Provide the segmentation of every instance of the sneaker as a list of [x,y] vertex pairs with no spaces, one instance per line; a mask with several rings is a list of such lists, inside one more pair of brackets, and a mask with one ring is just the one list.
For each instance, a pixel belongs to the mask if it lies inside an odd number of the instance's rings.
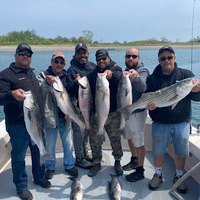
[[35,181],[34,179],[34,183],[38,185],[39,185],[44,188],[50,188],[51,186],[51,182],[49,181],[45,178],[43,178],[43,179],[39,181]]
[[138,162],[137,157],[131,157],[131,161],[127,164],[122,167],[124,171],[129,171],[137,168],[138,166]]
[[93,162],[92,155],[88,150],[86,147],[84,150],[84,157],[87,161],[92,162]]
[[137,168],[136,171],[128,175],[126,175],[126,179],[130,182],[135,182],[141,180],[145,178],[144,175],[144,170],[142,166],[141,168]]
[[47,170],[45,173],[45,178],[48,179],[52,179],[54,174],[54,170]]
[[153,177],[149,183],[149,189],[154,190],[156,190],[163,181],[162,177],[162,173],[161,175],[155,173]]
[[118,176],[123,175],[123,170],[121,166],[120,161],[115,160],[115,164],[114,165],[115,171]]
[[101,170],[101,163],[95,163],[91,169],[90,170],[88,174],[89,177],[92,177],[97,175],[97,172]]
[[88,161],[83,157],[85,156],[80,156],[82,157],[77,157],[76,160],[75,165],[85,169],[90,169],[94,166],[93,165],[90,161]]
[[[182,182],[177,188],[177,191],[180,193],[187,193],[188,188],[186,184],[184,183],[186,182]],[[173,181],[174,183],[179,180],[182,176],[176,176],[176,174]]]
[[74,167],[70,169],[65,169],[66,172],[71,176],[76,178],[77,176],[78,178],[78,170]]
[[27,189],[21,192],[17,192],[18,196],[23,200],[32,200],[33,198],[32,193]]

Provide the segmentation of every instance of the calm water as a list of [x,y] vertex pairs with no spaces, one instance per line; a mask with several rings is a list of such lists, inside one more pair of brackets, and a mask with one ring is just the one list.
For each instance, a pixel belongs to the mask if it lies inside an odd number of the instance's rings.
[[[35,68],[35,74],[37,75],[43,70],[47,69],[47,68],[50,64],[51,57],[53,53],[54,52],[36,52],[33,54],[31,67]],[[158,64],[157,57],[158,50],[140,50],[140,53],[141,59],[147,69],[152,73],[154,68]],[[176,56],[176,60],[179,66],[179,67],[184,68],[191,70],[191,49],[177,49],[175,50]],[[200,79],[200,49],[194,49],[193,52],[192,70],[198,79]],[[0,53],[0,71],[9,66],[10,63],[14,61],[14,52],[12,53]],[[118,64],[124,69],[125,69],[124,59],[125,51],[109,51],[110,57]],[[194,126],[196,126],[200,121],[199,117],[200,115],[200,103],[198,102],[193,102],[192,104],[193,110],[192,121]],[[73,54],[74,56],[74,52],[62,52],[65,54],[66,60],[66,70],[70,65],[70,59],[71,61]],[[89,60],[93,62],[95,62],[95,52],[90,52]],[[0,121],[5,118],[4,117],[3,108],[4,107],[0,106]]]

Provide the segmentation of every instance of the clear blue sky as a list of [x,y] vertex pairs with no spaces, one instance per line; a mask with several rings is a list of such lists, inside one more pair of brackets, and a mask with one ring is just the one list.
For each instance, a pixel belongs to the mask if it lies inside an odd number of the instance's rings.
[[[0,36],[5,35],[12,31],[22,31],[35,29],[37,35],[47,38],[53,38],[60,36],[70,38],[74,36],[77,38],[82,36],[82,30],[88,30],[94,33],[93,41],[97,40],[99,42],[112,42],[116,41],[121,42],[127,41],[128,42],[140,40],[144,40],[154,38],[159,40],[162,38],[166,38],[173,42],[178,41],[182,42],[190,40],[192,37],[193,0],[142,0],[138,1],[134,0],[33,0],[29,1],[25,0],[0,0],[0,6],[1,10],[0,15]],[[195,0],[194,25],[194,30],[193,28],[194,37],[200,36],[200,0]]]

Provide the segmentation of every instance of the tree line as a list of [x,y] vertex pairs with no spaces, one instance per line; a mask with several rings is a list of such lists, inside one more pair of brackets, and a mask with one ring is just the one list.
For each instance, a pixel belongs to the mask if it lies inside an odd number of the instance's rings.
[[[153,45],[166,44],[173,43],[164,37],[159,40],[152,38],[148,40],[138,41],[129,42],[125,41],[122,43],[115,41],[112,43],[101,43],[97,41],[93,41],[93,37],[94,35],[92,31],[87,30],[83,30],[82,32],[82,36],[78,37],[79,38],[74,37],[70,38],[58,36],[54,39],[41,37],[37,35],[35,30],[28,30],[24,31],[14,31],[10,32],[6,35],[0,36],[0,45],[16,45],[20,43],[27,43],[33,45],[43,45],[64,44],[69,44],[84,43],[89,44],[93,46],[100,44],[107,44],[112,45],[110,44],[119,45]],[[193,42],[196,43],[200,43],[200,38],[198,35],[197,38],[194,38],[193,41],[191,40],[187,42],[181,42],[177,39],[175,43],[181,44],[185,44]]]

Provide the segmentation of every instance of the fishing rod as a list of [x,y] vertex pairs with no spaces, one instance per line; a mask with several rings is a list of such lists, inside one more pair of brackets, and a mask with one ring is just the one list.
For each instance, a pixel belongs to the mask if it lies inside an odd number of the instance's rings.
[[194,35],[193,37],[194,29],[193,31],[194,27],[194,17],[195,5],[195,1],[197,0],[194,0],[193,5],[193,9],[192,22],[192,37],[191,50],[191,71],[193,71],[193,53],[194,39]]

